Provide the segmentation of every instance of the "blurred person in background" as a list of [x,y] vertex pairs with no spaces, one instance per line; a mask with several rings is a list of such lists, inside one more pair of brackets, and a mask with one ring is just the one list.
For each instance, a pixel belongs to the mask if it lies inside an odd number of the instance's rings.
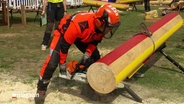
[[44,16],[46,12],[47,23],[46,28],[46,29],[44,33],[43,40],[41,46],[41,50],[46,50],[47,46],[48,47],[50,40],[53,29],[54,25],[55,26],[55,30],[59,24],[60,21],[63,16],[65,16],[67,13],[66,0],[43,0],[43,9],[41,15]]

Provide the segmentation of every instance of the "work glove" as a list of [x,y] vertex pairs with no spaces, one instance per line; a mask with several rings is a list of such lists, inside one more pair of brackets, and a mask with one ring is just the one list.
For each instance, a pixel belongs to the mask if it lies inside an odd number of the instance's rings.
[[66,72],[66,63],[62,63],[64,64],[59,64],[60,73],[61,72]]
[[87,52],[85,52],[82,57],[79,63],[83,65],[84,65],[88,64],[91,60],[91,59]]

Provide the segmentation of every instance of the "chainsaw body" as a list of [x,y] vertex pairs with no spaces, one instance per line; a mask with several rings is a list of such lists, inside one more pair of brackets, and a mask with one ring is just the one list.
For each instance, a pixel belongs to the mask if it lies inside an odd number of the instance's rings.
[[68,62],[66,66],[66,71],[67,69],[66,73],[63,74],[59,77],[66,79],[79,81],[83,82],[87,82],[86,77],[86,72],[87,68],[83,65],[79,63],[75,60],[71,60],[73,61]]

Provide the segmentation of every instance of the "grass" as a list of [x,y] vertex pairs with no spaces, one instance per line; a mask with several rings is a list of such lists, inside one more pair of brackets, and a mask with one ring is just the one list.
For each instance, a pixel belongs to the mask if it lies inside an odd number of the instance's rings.
[[[0,45],[1,43],[0,52],[0,72],[5,74],[9,73],[21,80],[19,80],[26,83],[30,83],[34,80],[38,78],[39,69],[40,69],[45,59],[48,52],[40,51],[40,46],[45,28],[45,26],[41,27],[40,28],[38,19],[34,23],[34,18],[36,13],[32,12],[27,14],[27,25],[21,25],[21,18],[19,13],[13,13],[13,22],[12,27],[8,28],[5,26],[0,26]],[[137,79],[135,83],[139,84],[139,85],[158,89],[162,91],[172,91],[182,95],[183,97],[184,89],[183,91],[184,85],[184,74],[180,73],[181,71],[175,66],[163,57],[159,57],[161,58],[151,67],[147,67],[145,66],[139,71],[146,70],[144,78]],[[144,23],[148,26],[154,22],[148,22],[144,20],[144,10],[142,6],[137,6],[138,10],[137,12],[133,11],[123,11],[121,14],[121,24],[115,35],[110,40],[104,39],[98,48],[110,49],[111,50],[118,46],[130,38],[137,33],[141,32],[140,23]],[[169,39],[166,43],[168,47],[163,50],[172,57],[184,67],[184,44],[181,40],[183,38],[184,29],[182,25],[182,28],[173,35]],[[90,7],[80,7],[82,8],[68,9],[69,13],[74,13],[72,12],[79,11],[88,10]],[[81,54],[77,52],[76,54],[70,53],[68,60],[79,59]],[[156,6],[151,9],[158,9],[158,6]],[[182,10],[181,14],[182,18],[184,16]],[[160,16],[160,10],[159,13]]]

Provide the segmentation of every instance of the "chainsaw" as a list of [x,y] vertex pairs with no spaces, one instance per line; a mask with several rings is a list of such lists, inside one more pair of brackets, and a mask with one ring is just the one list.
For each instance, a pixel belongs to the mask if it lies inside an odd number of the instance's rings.
[[88,81],[86,79],[86,67],[75,60],[71,60],[73,61],[68,62],[66,66],[67,73],[65,75],[59,76],[62,78],[66,79],[75,80],[83,82],[84,82]]

